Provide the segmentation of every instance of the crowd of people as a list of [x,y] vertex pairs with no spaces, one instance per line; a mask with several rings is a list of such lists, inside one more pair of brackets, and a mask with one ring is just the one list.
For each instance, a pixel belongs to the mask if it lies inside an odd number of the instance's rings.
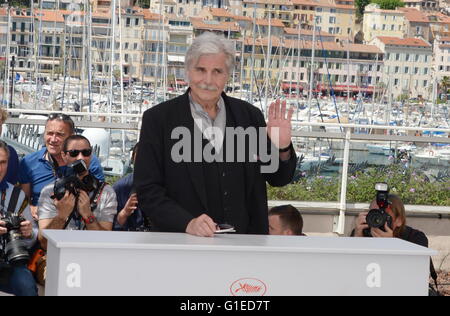
[[[186,55],[186,69],[189,88],[185,95],[153,107],[144,113],[139,144],[133,149],[134,172],[111,186],[107,183],[99,160],[95,155],[89,139],[76,134],[74,121],[66,114],[50,114],[46,122],[42,149],[19,160],[15,149],[0,141],[0,189],[2,194],[0,216],[1,249],[3,254],[0,270],[0,291],[21,295],[37,295],[36,282],[45,283],[47,241],[42,233],[44,229],[141,231],[178,232],[203,237],[213,237],[219,228],[226,224],[239,234],[262,234],[304,236],[302,215],[293,205],[278,206],[268,211],[266,182],[273,186],[284,186],[292,181],[297,164],[297,158],[291,139],[291,122],[293,110],[287,109],[285,102],[276,101],[269,106],[267,124],[260,110],[243,101],[229,97],[223,92],[232,70],[235,56],[234,47],[223,38],[211,33],[206,33],[196,38]],[[386,210],[392,218],[392,225],[386,224],[385,229],[370,228],[372,238],[397,237],[427,246],[427,240],[424,234],[407,226],[403,203],[398,197],[389,196],[391,203]],[[227,159],[211,161],[200,155],[200,161],[174,161],[174,148],[178,145],[173,136],[173,129],[181,127],[195,136],[200,130],[200,152],[223,153]],[[271,172],[262,171],[270,162],[262,161],[263,153],[253,153],[250,145],[244,142],[243,149],[228,139],[230,128],[249,130],[253,126],[258,149],[264,147],[275,157],[277,168]],[[11,264],[12,258],[8,250],[8,237],[12,229],[20,230],[20,241],[13,241],[29,253],[31,260],[16,260],[21,264]],[[366,213],[360,215],[353,235],[361,237],[363,229],[369,229],[365,220]],[[228,160],[230,153],[251,152],[249,160]],[[11,215],[18,222],[17,227],[11,224]],[[6,113],[2,110],[1,123],[6,121]]]

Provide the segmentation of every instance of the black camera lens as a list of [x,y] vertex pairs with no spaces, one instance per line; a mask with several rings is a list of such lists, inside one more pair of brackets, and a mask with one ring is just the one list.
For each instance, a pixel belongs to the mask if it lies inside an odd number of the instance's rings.
[[28,251],[25,244],[23,240],[17,239],[16,238],[18,237],[12,237],[7,245],[6,244],[5,250],[6,256],[9,263],[14,266],[26,265],[30,259]]
[[22,217],[18,216],[8,216],[2,219],[5,223],[5,227],[7,228],[7,234],[5,234],[3,238],[5,238],[6,244],[4,251],[5,252],[7,261],[12,265],[22,265],[27,264],[29,258],[29,254],[25,243],[22,239],[21,241],[22,235],[20,231],[20,224],[26,220]]
[[369,227],[376,228],[383,228],[387,220],[387,215],[386,213],[382,211],[377,209],[374,209],[370,211],[366,217],[366,223],[367,223]]

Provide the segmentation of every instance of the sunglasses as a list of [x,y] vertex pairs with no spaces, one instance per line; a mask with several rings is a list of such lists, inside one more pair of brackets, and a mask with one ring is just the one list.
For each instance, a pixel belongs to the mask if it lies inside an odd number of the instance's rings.
[[78,156],[80,153],[85,157],[90,157],[92,153],[92,149],[84,149],[82,150],[69,150],[65,151],[65,153],[70,155],[70,157],[74,158]]
[[65,114],[59,113],[51,113],[50,115],[49,113],[48,120],[46,121],[60,120],[64,122],[69,123],[73,130],[74,126],[74,123],[71,117]]

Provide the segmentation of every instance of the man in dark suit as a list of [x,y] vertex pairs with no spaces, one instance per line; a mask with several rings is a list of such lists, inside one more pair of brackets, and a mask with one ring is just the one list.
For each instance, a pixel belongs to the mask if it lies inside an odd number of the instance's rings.
[[[235,54],[234,48],[223,38],[211,33],[206,33],[196,38],[186,55],[186,73],[190,88],[184,95],[153,107],[144,113],[140,139],[141,146],[136,159],[134,182],[142,211],[149,217],[152,226],[156,231],[173,232],[185,232],[196,236],[213,237],[219,223],[233,225],[239,234],[268,234],[268,215],[266,181],[273,186],[282,186],[292,182],[297,158],[291,142],[291,121],[293,110],[286,110],[286,102],[276,101],[269,106],[267,126],[260,110],[246,102],[227,96],[223,91],[234,66]],[[264,147],[277,167],[269,172],[263,169],[269,161],[261,159],[265,156]],[[236,142],[235,132],[247,132],[244,137],[248,142]],[[209,153],[214,157],[227,157],[210,160],[205,154]],[[245,153],[245,160],[236,157]],[[187,142],[188,146],[179,146],[183,142]]]

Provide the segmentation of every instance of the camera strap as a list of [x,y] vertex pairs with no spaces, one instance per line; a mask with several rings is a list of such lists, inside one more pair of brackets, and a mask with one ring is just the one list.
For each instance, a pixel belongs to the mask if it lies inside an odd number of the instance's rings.
[[98,187],[94,195],[93,194],[93,199],[91,199],[91,207],[93,213],[97,208],[103,192],[106,185],[106,182],[100,182]]
[[[8,207],[5,214],[3,215],[10,214],[14,214],[15,212],[19,197],[21,192],[21,188],[16,186],[14,186],[9,201]],[[1,209],[2,207],[1,213],[5,213],[6,192],[6,191],[7,190],[3,190],[2,192],[1,199]]]
[[[80,217],[77,213],[78,204],[78,200],[76,200],[74,208],[72,212],[66,221],[64,226],[63,229],[64,230],[68,227],[69,223],[73,220],[75,220],[75,224],[80,231],[81,229],[82,223]],[[106,186],[106,182],[101,182],[97,189],[94,193],[93,197],[91,200],[91,211],[94,213],[98,206],[98,202],[99,202],[105,186]]]
[[54,159],[52,155],[47,151],[44,156],[45,157],[47,157],[47,160],[51,166],[53,175],[55,179],[58,179],[59,177],[58,170],[59,166],[56,160],[57,159]]

